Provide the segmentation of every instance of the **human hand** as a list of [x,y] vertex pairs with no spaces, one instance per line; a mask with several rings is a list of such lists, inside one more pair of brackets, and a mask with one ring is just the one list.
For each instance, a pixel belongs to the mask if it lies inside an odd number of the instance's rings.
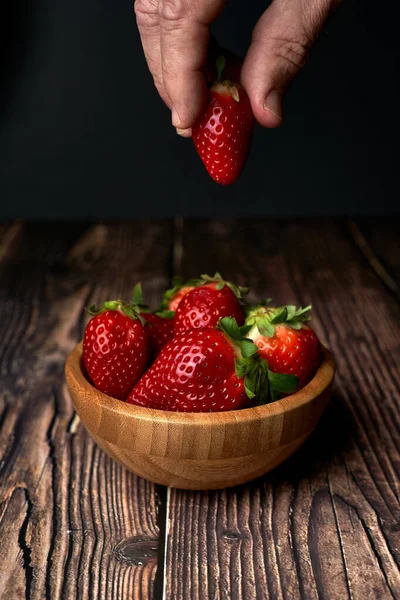
[[[159,94],[172,112],[172,122],[178,133],[186,137],[190,136],[192,127],[205,107],[208,98],[207,83],[205,72],[209,51],[210,34],[209,26],[224,8],[225,0],[135,0],[135,11],[145,56]],[[255,118],[263,127],[278,127],[282,121],[282,101],[288,86],[303,66],[306,58],[324,22],[339,0],[274,0],[258,21],[253,32],[252,41],[242,66],[240,80],[249,97]]]

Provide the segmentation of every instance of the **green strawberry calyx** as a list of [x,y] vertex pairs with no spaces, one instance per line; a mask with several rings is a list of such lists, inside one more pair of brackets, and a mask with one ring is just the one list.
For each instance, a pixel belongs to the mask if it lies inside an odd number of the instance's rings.
[[245,325],[240,328],[235,319],[231,317],[225,317],[220,319],[217,328],[225,334],[233,344],[236,353],[235,366],[235,370],[236,376],[240,379],[244,379],[244,386],[246,394],[250,400],[256,398],[259,404],[265,404],[279,399],[281,393],[289,394],[295,392],[298,386],[298,379],[295,375],[274,373],[269,369],[268,362],[259,355],[257,347],[252,340],[245,337],[252,327],[252,325]]
[[[168,319],[172,319],[174,316],[174,312],[169,310],[158,310],[153,312],[147,304],[145,304],[143,297],[143,293],[141,283],[137,283],[133,289],[131,301],[131,304],[139,309],[142,317],[146,322],[146,314],[154,314],[162,318]],[[152,324],[148,323],[150,326]]]
[[94,304],[90,305],[86,310],[90,316],[97,316],[108,310],[120,312],[134,320],[139,320],[143,326],[147,323],[140,313],[142,312],[146,312],[146,305],[143,304],[143,297],[140,283],[135,286],[133,291],[132,298],[130,303],[126,303],[119,299],[105,302],[103,304],[99,309]]
[[159,312],[165,311],[168,307],[170,302],[183,287],[197,287],[211,283],[216,283],[216,289],[221,290],[226,286],[230,288],[231,290],[239,300],[243,300],[244,296],[249,292],[248,288],[243,286],[239,286],[229,281],[223,279],[220,273],[216,272],[213,276],[207,274],[203,274],[199,277],[190,279],[186,281],[181,277],[175,277],[171,288],[165,291],[159,310]]
[[246,318],[245,325],[254,328],[255,326],[260,334],[267,337],[273,337],[275,333],[275,329],[276,325],[284,325],[296,330],[301,329],[305,323],[311,319],[311,305],[298,308],[294,305],[284,305],[280,307],[268,307],[269,299],[255,307],[246,307]]
[[[150,307],[145,303],[143,297],[143,293],[141,283],[137,283],[133,289],[131,301],[131,305],[136,306],[140,311],[142,317],[146,321],[146,314],[154,314],[162,318],[167,319],[173,319],[175,312],[168,310],[163,310],[151,311]],[[150,326],[152,324],[148,323]]]
[[243,298],[249,291],[248,287],[243,286],[239,286],[229,281],[223,279],[223,278],[219,272],[216,272],[213,277],[206,274],[200,275],[200,283],[197,285],[204,285],[210,283],[216,283],[216,289],[219,290],[223,289],[226,285],[230,289],[239,300],[243,300]]
[[172,284],[171,288],[166,290],[163,295],[161,304],[158,312],[164,312],[168,307],[170,302],[181,289],[185,287],[194,287],[199,285],[200,279],[196,278],[190,279],[186,282],[182,277],[178,276],[173,278]]
[[236,102],[240,102],[239,90],[239,86],[231,81],[229,80],[222,80],[222,76],[226,65],[226,60],[224,56],[220,55],[216,61],[216,65],[217,77],[216,82],[213,87],[217,92],[220,85],[224,87],[222,88],[226,88],[232,97]]
[[172,319],[174,318],[175,312],[170,310],[158,310],[153,313],[154,314],[165,319]]

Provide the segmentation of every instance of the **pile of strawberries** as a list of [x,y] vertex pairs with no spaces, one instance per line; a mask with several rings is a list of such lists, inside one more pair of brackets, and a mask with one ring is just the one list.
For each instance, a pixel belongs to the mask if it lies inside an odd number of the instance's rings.
[[96,388],[113,397],[134,404],[158,409],[191,412],[223,411],[248,407],[273,401],[306,385],[315,374],[321,359],[321,345],[315,333],[306,323],[310,318],[310,306],[298,309],[291,305],[272,307],[268,301],[252,307],[243,300],[247,290],[224,280],[217,272],[214,277],[205,275],[185,283],[179,282],[165,292],[160,309],[152,313],[144,303],[140,283],[135,287],[131,302],[127,304],[119,300],[106,302],[100,310],[90,307],[89,312],[93,316],[85,330],[83,346],[83,357],[88,376]]

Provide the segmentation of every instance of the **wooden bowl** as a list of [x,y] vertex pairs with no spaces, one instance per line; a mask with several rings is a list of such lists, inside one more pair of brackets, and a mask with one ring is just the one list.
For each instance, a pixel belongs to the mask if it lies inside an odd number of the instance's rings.
[[156,483],[173,487],[198,490],[223,488],[245,483],[266,473],[284,461],[300,447],[314,429],[329,399],[335,370],[332,354],[325,348],[322,364],[311,382],[299,392],[270,404],[247,409],[215,413],[178,413],[145,408],[129,404],[110,397],[95,389],[87,379],[82,359],[82,345],[78,344],[68,357],[65,370],[67,383],[76,411],[85,427],[96,442],[108,455],[131,471]]

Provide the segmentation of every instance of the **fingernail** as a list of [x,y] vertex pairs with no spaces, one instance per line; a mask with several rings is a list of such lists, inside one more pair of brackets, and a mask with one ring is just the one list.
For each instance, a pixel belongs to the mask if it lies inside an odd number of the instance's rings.
[[176,130],[177,134],[181,136],[186,138],[191,137],[192,132],[191,128],[185,129],[176,128]]
[[172,108],[172,122],[173,126],[177,129],[181,129],[182,130],[181,124],[181,120],[175,108]]
[[282,96],[277,90],[273,90],[269,92],[264,101],[264,109],[268,111],[273,115],[280,120],[283,120],[282,107]]

